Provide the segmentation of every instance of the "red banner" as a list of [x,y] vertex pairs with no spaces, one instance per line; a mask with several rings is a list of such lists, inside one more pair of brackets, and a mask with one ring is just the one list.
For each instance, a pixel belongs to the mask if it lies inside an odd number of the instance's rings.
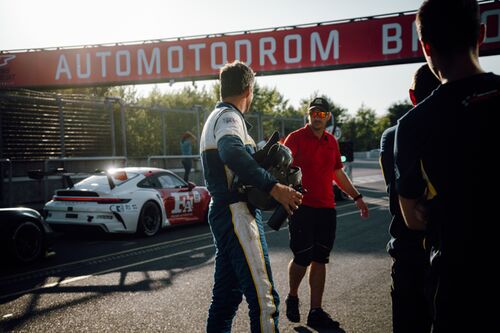
[[[283,28],[273,30],[154,42],[130,45],[92,46],[79,48],[22,52],[0,52],[0,88],[43,87],[70,87],[100,85],[112,85],[195,80],[217,78],[219,69],[227,62],[239,59],[247,63],[260,75],[280,74],[373,66],[422,61],[423,57],[414,24],[415,14],[408,14],[379,18],[363,19],[310,26]],[[482,19],[487,25],[487,37],[481,48],[481,55],[500,54],[500,2],[481,4]]]

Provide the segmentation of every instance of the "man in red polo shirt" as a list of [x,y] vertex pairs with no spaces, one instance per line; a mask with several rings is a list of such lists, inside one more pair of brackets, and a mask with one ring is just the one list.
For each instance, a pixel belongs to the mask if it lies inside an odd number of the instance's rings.
[[332,116],[328,102],[323,98],[318,97],[312,100],[309,105],[309,122],[304,127],[289,134],[284,144],[291,149],[294,160],[293,164],[301,168],[303,188],[307,190],[303,198],[302,204],[291,217],[289,225],[290,239],[290,247],[295,257],[289,264],[289,292],[286,302],[286,315],[291,322],[300,322],[298,289],[308,267],[310,266],[309,276],[310,294],[310,309],[307,321],[307,325],[314,328],[339,328],[339,323],[331,318],[321,307],[326,275],[326,265],[329,261],[329,255],[334,243],[336,231],[336,212],[332,182],[335,181],[340,188],[353,199],[360,212],[362,218],[368,218],[368,209],[361,195],[355,188],[343,169],[338,143],[333,135],[325,131],[328,122]]

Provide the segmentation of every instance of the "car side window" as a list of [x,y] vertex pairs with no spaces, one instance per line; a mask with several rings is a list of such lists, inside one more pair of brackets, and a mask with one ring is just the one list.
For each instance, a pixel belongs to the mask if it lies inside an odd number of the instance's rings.
[[158,177],[158,179],[163,189],[164,188],[178,188],[187,187],[186,183],[173,175],[167,174],[163,174]]
[[156,178],[157,177],[152,176],[148,176],[150,177],[147,177],[140,182],[139,182],[137,186],[143,188],[160,188],[161,186],[161,185]]

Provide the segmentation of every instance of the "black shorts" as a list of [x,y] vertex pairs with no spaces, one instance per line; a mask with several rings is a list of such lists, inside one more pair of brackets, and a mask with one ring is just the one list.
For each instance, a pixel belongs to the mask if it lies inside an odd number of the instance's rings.
[[308,266],[312,260],[319,263],[328,263],[330,251],[333,247],[336,234],[336,210],[333,208],[315,208],[302,205],[299,209],[294,212],[290,219],[289,225],[290,241],[290,247],[294,255],[294,262],[299,265],[304,266]]

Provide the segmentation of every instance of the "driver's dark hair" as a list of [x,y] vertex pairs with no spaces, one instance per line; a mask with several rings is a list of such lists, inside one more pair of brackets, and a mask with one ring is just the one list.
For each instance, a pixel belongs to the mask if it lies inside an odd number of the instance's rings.
[[421,102],[429,96],[441,83],[431,70],[428,65],[429,64],[425,64],[418,68],[413,77],[413,89],[415,98],[417,104]]
[[423,41],[428,43],[441,54],[447,56],[451,55],[457,52],[462,52],[467,51],[476,47],[478,41],[480,30],[480,16],[478,4],[476,0],[426,0],[419,9],[416,17],[417,27],[420,37]]
[[220,94],[222,99],[233,96],[237,96],[243,93],[247,88],[252,86],[254,82],[255,74],[251,68],[244,63],[238,60],[227,64],[220,69]]

